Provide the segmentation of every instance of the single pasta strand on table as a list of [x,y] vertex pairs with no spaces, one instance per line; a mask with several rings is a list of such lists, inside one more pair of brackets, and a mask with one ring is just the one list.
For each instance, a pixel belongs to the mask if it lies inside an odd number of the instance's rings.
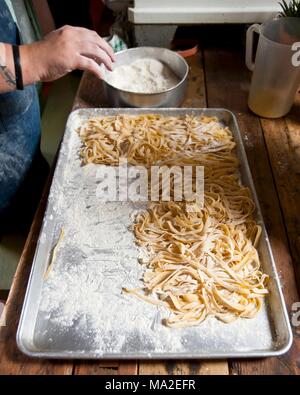
[[143,278],[144,287],[137,289],[124,289],[124,291],[148,302],[166,307],[172,314],[163,322],[169,327],[183,327],[201,324],[210,315],[228,323],[240,317],[251,318],[255,316],[261,307],[263,298],[268,292],[266,287],[268,276],[262,272],[257,249],[262,228],[253,219],[255,206],[248,188],[242,185],[238,170],[238,160],[234,151],[235,145],[232,134],[228,128],[221,125],[217,119],[213,117],[187,115],[177,116],[147,115],[121,115],[89,119],[79,130],[83,145],[80,153],[83,164],[89,163],[118,165],[120,158],[126,157],[129,164],[149,166],[154,165],[202,165],[205,169],[205,182],[204,205],[193,210],[189,210],[191,202],[160,201],[149,203],[147,210],[139,213],[132,228],[138,245],[146,251],[146,257],[141,263],[146,266]]

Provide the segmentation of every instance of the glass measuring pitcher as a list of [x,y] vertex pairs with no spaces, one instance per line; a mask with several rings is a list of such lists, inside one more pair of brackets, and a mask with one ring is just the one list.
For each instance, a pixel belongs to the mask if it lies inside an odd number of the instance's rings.
[[[249,108],[255,113],[263,117],[270,118],[277,118],[286,115],[289,111],[294,101],[295,95],[300,84],[300,18],[292,17],[281,18],[268,21],[261,25],[255,24],[249,27],[247,32],[246,51],[246,65],[253,73],[248,102]],[[259,40],[255,60],[255,64],[252,57],[253,49],[253,37],[255,31],[259,34]]]

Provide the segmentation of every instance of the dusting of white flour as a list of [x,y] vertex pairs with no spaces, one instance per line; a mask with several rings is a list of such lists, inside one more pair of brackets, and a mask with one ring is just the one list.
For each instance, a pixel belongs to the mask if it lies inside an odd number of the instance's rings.
[[117,66],[114,71],[107,74],[107,82],[116,88],[132,92],[141,93],[158,93],[173,87],[179,82],[179,79],[169,67],[160,61],[152,58],[141,58],[136,60],[129,65]]
[[265,306],[254,320],[239,320],[228,325],[209,317],[201,326],[180,329],[168,328],[162,324],[162,318],[167,316],[168,312],[122,292],[123,287],[139,287],[144,269],[138,262],[141,252],[134,242],[134,236],[129,227],[136,212],[145,208],[142,204],[126,202],[100,202],[96,196],[97,180],[96,173],[97,165],[91,164],[81,167],[78,153],[81,144],[73,127],[65,137],[63,154],[69,166],[64,170],[63,183],[55,181],[51,191],[50,200],[54,205],[53,215],[48,215],[48,221],[55,223],[55,235],[49,234],[46,222],[40,239],[41,243],[48,243],[53,247],[57,241],[61,227],[65,232],[65,238],[58,248],[56,261],[48,278],[43,284],[35,333],[35,345],[54,352],[65,350],[80,353],[87,353],[99,356],[120,354],[151,355],[155,354],[176,353],[191,355],[198,353],[204,354],[231,352],[233,348],[242,352],[250,349],[263,350],[271,347],[272,337]]

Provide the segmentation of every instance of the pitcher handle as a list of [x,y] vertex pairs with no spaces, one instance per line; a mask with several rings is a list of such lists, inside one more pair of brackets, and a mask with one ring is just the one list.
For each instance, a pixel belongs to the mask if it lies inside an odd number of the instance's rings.
[[253,40],[254,32],[259,33],[260,33],[260,25],[258,24],[253,24],[248,28],[246,36],[246,48],[245,61],[246,65],[251,72],[252,70],[253,72],[255,63],[253,60]]

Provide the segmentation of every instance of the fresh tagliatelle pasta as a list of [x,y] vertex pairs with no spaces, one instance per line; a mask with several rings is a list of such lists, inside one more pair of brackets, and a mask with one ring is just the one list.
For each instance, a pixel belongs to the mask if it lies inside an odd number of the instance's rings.
[[125,115],[102,117],[90,119],[80,127],[79,133],[83,143],[81,157],[84,164],[89,163],[118,165],[120,158],[126,157],[130,165],[143,165],[147,167],[158,164],[183,166],[188,165],[204,165],[204,204],[190,211],[190,202],[165,201],[149,202],[147,210],[138,213],[133,228],[137,243],[144,250],[144,258],[140,260],[145,267],[143,279],[143,287],[138,289],[124,289],[124,291],[148,302],[166,307],[171,313],[164,323],[169,327],[185,327],[199,324],[209,316],[213,316],[227,323],[231,322],[239,317],[250,318],[254,317],[260,309],[263,298],[268,292],[266,287],[268,276],[262,272],[257,249],[262,228],[255,222],[253,215],[255,208],[249,189],[241,184],[238,168],[238,160],[234,151],[235,145],[231,131],[215,118],[211,117],[187,115],[178,117],[152,114],[150,115]]
[[199,153],[211,153],[222,151],[231,152],[235,145],[230,132],[227,128],[221,128],[216,119],[204,117],[200,118],[192,116],[177,117],[152,114],[148,115],[128,116],[129,115],[110,116],[90,119],[80,128],[79,133],[84,145],[81,151],[81,156],[84,164],[90,163],[118,165],[120,158],[126,157],[129,163],[133,165],[141,164],[150,166],[174,159],[177,165],[182,158],[194,164]]

